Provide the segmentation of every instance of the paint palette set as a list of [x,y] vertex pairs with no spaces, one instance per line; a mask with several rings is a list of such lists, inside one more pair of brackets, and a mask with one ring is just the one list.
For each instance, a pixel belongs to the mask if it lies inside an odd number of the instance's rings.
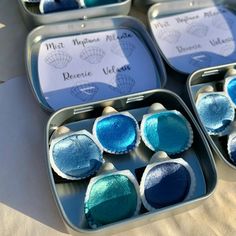
[[32,5],[31,7],[35,7],[35,9],[38,8],[38,11],[42,14],[52,13],[57,12],[63,11],[80,9],[85,8],[91,7],[102,6],[109,4],[115,4],[123,1],[119,0],[72,0],[63,1],[47,0],[25,0],[25,2]]
[[129,227],[134,227],[139,222],[145,223],[153,219],[158,219],[166,211],[174,212],[180,208],[184,210],[186,206],[190,206],[195,202],[199,203],[206,197],[210,196],[215,187],[216,181],[216,174],[211,152],[201,130],[183,101],[175,94],[166,90],[157,89],[152,91],[137,93],[130,101],[130,96],[125,96],[79,106],[64,108],[53,114],[48,123],[47,130],[47,156],[46,161],[57,204],[60,206],[60,211],[67,224],[75,226],[75,231],[69,226],[70,233],[75,234],[82,231],[96,233],[100,230],[104,233],[113,230],[122,231],[125,223],[129,221]]
[[[193,140],[193,131],[191,125],[187,120],[180,112],[166,110],[160,103],[154,103],[149,109],[150,114],[145,114],[140,123],[140,127],[135,117],[128,112],[118,112],[111,107],[106,107],[103,112],[102,116],[97,118],[92,125],[92,134],[86,130],[71,131],[68,126],[62,126],[56,129],[51,137],[49,152],[50,163],[56,174],[66,180],[79,180],[88,179],[89,183],[85,195],[85,201],[80,203],[84,206],[84,214],[88,224],[91,228],[95,228],[137,215],[140,211],[141,205],[141,199],[146,210],[153,211],[188,200],[196,195],[196,187],[199,183],[196,182],[195,172],[189,163],[182,158],[170,159],[168,155],[172,156],[187,151],[192,146]],[[150,163],[146,166],[141,178],[140,186],[130,169],[117,171],[114,165],[112,165],[112,159],[116,159],[129,158],[128,155],[136,155],[136,158],[140,158],[138,152],[140,142],[141,138],[145,149],[149,149],[155,153],[150,159]],[[197,174],[201,174],[203,179],[199,162]],[[106,155],[110,155],[110,161],[107,161]],[[98,173],[97,177],[89,178]],[[118,209],[115,211],[108,211],[111,209]]]
[[[219,157],[229,166],[234,170],[236,169],[234,152],[235,128],[235,88],[234,90],[235,75],[234,64],[230,64],[225,66],[220,66],[216,68],[212,68],[200,70],[192,75],[189,79],[188,84],[188,91],[197,117],[202,124],[205,133],[211,145]],[[209,70],[211,73],[208,74]]]
[[131,0],[18,0],[23,17],[27,26],[32,29],[36,26],[60,22],[84,20],[90,18],[109,16],[122,15],[128,15],[131,7]]
[[[26,67],[31,87],[36,98],[42,108],[52,114],[46,127],[46,161],[50,184],[55,201],[71,235],[81,235],[90,233],[96,235],[107,235],[136,227],[161,218],[166,215],[184,211],[199,204],[211,195],[216,187],[217,175],[211,147],[230,169],[235,170],[235,105],[236,101],[235,88],[235,60],[236,4],[231,1],[192,1],[186,0],[170,1],[132,1],[136,8],[146,13],[149,25],[149,30],[136,18],[128,16],[131,6],[131,0],[71,0],[67,1],[61,0],[18,0],[26,25],[30,28],[38,26],[29,33],[26,44]],[[194,112],[197,122],[184,102],[174,93],[164,89],[166,82],[170,70],[184,78],[189,75],[187,83],[188,100]]]

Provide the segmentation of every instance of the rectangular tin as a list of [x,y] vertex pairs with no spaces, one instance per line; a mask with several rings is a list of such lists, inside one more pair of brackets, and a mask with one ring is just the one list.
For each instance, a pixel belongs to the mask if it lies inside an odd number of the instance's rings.
[[33,92],[38,101],[43,108],[52,112],[53,111],[47,104],[40,90],[38,72],[38,54],[41,42],[45,40],[45,39],[54,38],[62,36],[67,36],[84,34],[89,33],[106,31],[114,29],[128,29],[136,33],[140,40],[145,46],[151,54],[154,64],[156,72],[157,79],[160,80],[160,87],[164,87],[166,80],[166,76],[165,69],[157,49],[151,38],[147,32],[145,26],[139,21],[134,18],[126,16],[127,17],[118,17],[92,19],[84,21],[78,21],[56,24],[41,26],[33,30],[28,36],[26,46],[26,70],[28,74],[29,81],[31,85]]
[[[130,95],[78,106],[70,107],[60,110],[53,114],[47,124],[46,137],[46,148],[47,152],[46,159],[46,163],[49,176],[49,180],[54,198],[60,213],[69,231],[73,235],[82,235],[86,234],[99,235],[109,235],[131,229],[165,217],[185,211],[199,205],[204,200],[212,194],[216,186],[217,180],[217,175],[214,162],[211,151],[205,138],[201,130],[186,106],[178,96],[171,92],[159,89]],[[119,111],[130,111],[135,110],[137,116],[141,116],[144,110],[155,102],[160,102],[168,109],[174,109],[180,111],[190,122],[193,128],[194,134],[194,144],[190,150],[195,153],[201,167],[205,180],[205,185],[206,189],[205,193],[187,202],[183,202],[152,213],[145,213],[134,218],[129,219],[94,230],[89,229],[84,226],[81,220],[84,216],[81,212],[82,206],[82,196],[86,188],[88,181],[82,183],[74,182],[58,182],[58,180],[53,174],[49,161],[49,141],[52,134],[56,127],[63,125],[70,125],[72,128],[91,129],[88,125],[86,120],[93,120],[100,116],[102,109],[107,106],[112,106]],[[161,59],[154,43],[143,25],[138,21],[130,17],[112,17],[108,18],[91,19],[82,21],[66,22],[42,26],[37,28],[30,33],[27,39],[26,54],[26,62],[28,77],[30,83],[34,94],[41,106],[46,110],[53,112],[45,103],[40,91],[37,79],[37,70],[35,69],[34,64],[37,58],[38,44],[42,41],[47,38],[102,31],[118,28],[129,28],[139,33],[141,39],[150,50],[154,59],[161,81],[161,87],[164,87],[166,80],[166,73]],[[140,151],[140,157],[133,159],[130,157],[122,161],[116,161],[116,165],[128,169],[133,169],[135,167],[145,166],[148,162],[148,158],[151,153],[141,146]],[[27,21],[36,24],[47,24],[53,22],[49,19],[28,12],[24,5],[20,2],[23,14]],[[66,21],[71,19],[66,13],[62,13],[61,17],[65,19],[58,19],[59,15],[55,14],[55,21],[60,20]],[[74,20],[81,17],[73,13]],[[130,3],[132,1],[126,1],[126,4]]]
[[[197,10],[202,10],[206,8],[213,7],[222,6],[234,13],[236,8],[236,2],[231,0],[180,0],[176,1],[169,0],[165,1],[159,1],[155,4],[150,7],[148,11],[148,19],[149,27],[151,34],[153,38],[156,43],[160,53],[168,65],[177,72],[183,74],[187,74],[187,75],[191,74],[179,68],[168,60],[161,48],[156,38],[154,29],[152,25],[154,21],[167,17],[176,16],[174,15],[185,13],[190,13]],[[189,65],[186,64],[186,60],[183,60],[182,63],[185,67],[185,70],[188,70]],[[209,64],[209,65],[202,66],[192,71],[194,71],[198,69],[205,68],[214,66]],[[235,60],[231,59],[231,61],[220,63],[219,62],[216,66],[228,63],[231,63]],[[217,53],[213,54],[214,53],[208,53],[212,56],[217,56]],[[198,42],[199,40],[198,38],[193,42]],[[222,32],[222,37],[224,34]],[[183,57],[186,55],[184,53]],[[194,58],[194,53],[192,57]],[[179,37],[182,38],[182,36]]]
[[[234,62],[233,64],[229,64],[210,68],[208,68],[196,71],[196,72],[189,76],[187,83],[187,91],[194,113],[197,118],[197,120],[201,127],[210,144],[210,145],[213,149],[218,157],[223,161],[223,163],[227,165],[229,170],[236,170],[236,166],[231,163],[228,156],[227,147],[227,135],[226,137],[222,137],[220,138],[216,136],[210,136],[202,123],[197,111],[195,103],[195,99],[197,91],[203,87],[207,85],[213,85],[213,86],[217,84],[217,86],[223,87],[224,83],[224,78],[226,74],[229,70],[234,69],[236,68],[236,64]],[[221,92],[223,91],[222,89]]]
[[131,7],[131,0],[123,0],[122,2],[114,4],[109,4],[101,6],[68,11],[60,12],[45,14],[41,14],[36,10],[34,9],[30,9],[27,5],[23,0],[18,0],[21,12],[26,25],[31,29],[37,26],[42,25],[53,23],[71,21],[76,20],[80,20],[90,18],[109,16],[120,15],[128,15],[129,12]]
[[[84,106],[78,106],[66,108],[58,111],[52,115],[47,124],[46,137],[46,147],[47,151],[46,162],[52,192],[61,215],[69,231],[73,235],[82,235],[86,234],[97,235],[109,235],[131,229],[165,217],[185,211],[199,205],[204,200],[211,196],[216,186],[217,180],[217,175],[213,158],[207,142],[200,128],[184,102],[176,95],[169,91],[160,89],[118,98],[110,100],[88,104]],[[147,212],[135,217],[105,226],[95,230],[87,228],[83,221],[83,196],[85,192],[88,181],[80,182],[60,182],[53,173],[49,160],[49,141],[52,134],[56,127],[63,125],[70,127],[71,130],[85,129],[90,130],[93,120],[101,115],[102,110],[107,106],[112,106],[118,111],[129,111],[135,116],[137,120],[141,120],[144,110],[146,111],[149,106],[156,102],[162,103],[167,109],[180,111],[190,122],[193,129],[194,139],[194,143],[190,150],[191,154],[199,161],[205,180],[205,193],[189,201],[184,202],[153,212]],[[151,154],[149,150],[142,145],[138,147],[138,157],[128,153],[122,160],[113,157],[109,159],[119,169],[129,169],[133,172],[135,168],[146,166]]]

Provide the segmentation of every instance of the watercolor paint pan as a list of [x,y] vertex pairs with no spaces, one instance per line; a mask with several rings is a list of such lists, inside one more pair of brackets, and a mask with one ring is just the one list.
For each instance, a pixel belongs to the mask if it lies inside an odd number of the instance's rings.
[[208,0],[204,1],[198,0],[194,1],[186,0],[180,0],[178,1],[166,1],[155,4],[151,6],[148,12],[148,21],[150,30],[162,56],[167,64],[178,73],[188,75],[200,69],[232,63],[236,60],[235,53],[235,29],[236,15],[235,13],[236,5],[234,1]]
[[127,0],[117,1],[117,3],[87,8],[72,10],[52,13],[46,14],[41,14],[39,11],[39,4],[31,4],[27,3],[23,0],[18,0],[19,4],[22,15],[26,25],[31,29],[37,26],[42,25],[60,22],[64,22],[69,21],[86,19],[90,18],[110,16],[119,15],[128,15],[131,7],[131,0]]
[[236,166],[232,162],[229,157],[227,149],[228,135],[222,136],[223,137],[217,136],[213,136],[209,135],[201,120],[196,107],[196,96],[199,90],[206,86],[213,86],[215,92],[224,92],[224,88],[225,78],[226,74],[231,70],[236,68],[235,62],[234,64],[230,64],[209,68],[200,70],[195,72],[189,76],[187,83],[187,92],[195,115],[198,121],[202,128],[204,133],[208,140],[212,148],[215,152],[217,157],[225,164],[229,167],[228,170],[236,171]]
[[[131,229],[165,217],[185,211],[199,205],[204,200],[211,196],[216,186],[217,180],[217,175],[214,162],[211,151],[205,138],[200,128],[187,107],[179,97],[170,91],[159,89],[135,94],[78,106],[70,107],[60,110],[53,114],[49,120],[47,125],[46,136],[46,147],[47,151],[46,162],[47,169],[49,176],[49,180],[55,201],[61,215],[69,231],[73,235],[82,235],[86,234],[97,235],[109,235]],[[112,106],[118,111],[128,111],[140,122],[144,114],[148,112],[149,107],[156,102],[161,103],[169,110],[177,110],[181,112],[190,123],[193,129],[194,138],[194,142],[191,148],[187,151],[177,156],[182,157],[192,166],[196,174],[196,190],[192,199],[188,201],[179,203],[153,212],[147,212],[143,207],[139,215],[125,220],[94,229],[89,228],[83,212],[83,203],[84,197],[89,180],[72,182],[70,181],[63,181],[57,178],[50,165],[49,158],[49,148],[51,136],[56,128],[63,125],[73,131],[85,129],[91,132],[93,124],[96,118],[101,116],[103,109],[108,106]],[[145,167],[153,154],[142,142],[139,147],[131,153],[116,157],[108,154],[104,154],[104,160],[110,162],[119,170],[129,169],[133,173],[137,180],[140,180]]]
[[29,80],[35,96],[42,107],[47,110],[53,111],[70,106],[84,104],[96,101],[159,88],[163,88],[166,82],[166,76],[165,69],[160,56],[152,40],[143,24],[134,18],[130,17],[109,17],[103,18],[41,26],[32,31],[27,38],[26,49],[26,68]]

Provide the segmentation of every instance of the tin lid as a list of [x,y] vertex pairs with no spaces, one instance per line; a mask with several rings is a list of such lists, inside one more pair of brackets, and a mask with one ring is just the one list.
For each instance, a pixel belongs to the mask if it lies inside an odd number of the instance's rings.
[[36,98],[43,108],[52,112],[66,107],[85,104],[123,96],[163,87],[166,80],[166,73],[161,59],[152,41],[143,24],[134,18],[130,17],[114,17],[112,18],[103,18],[48,25],[39,27],[32,31],[27,38],[26,53],[26,63],[29,80]]
[[167,1],[156,4],[151,7],[148,12],[149,24],[153,36],[163,57],[170,66],[175,70],[181,73],[190,74],[196,70],[200,69],[234,62],[236,59],[236,47],[235,43],[236,37],[235,33],[236,31],[236,16],[233,10],[236,6],[235,2],[231,1],[213,0],[181,0],[177,1]]

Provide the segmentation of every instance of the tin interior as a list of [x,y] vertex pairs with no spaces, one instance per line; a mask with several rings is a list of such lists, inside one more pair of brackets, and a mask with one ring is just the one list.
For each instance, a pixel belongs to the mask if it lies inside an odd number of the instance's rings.
[[[215,6],[223,6],[234,14],[236,14],[236,2],[232,0],[178,0],[174,1],[170,0],[171,1],[162,1],[159,3],[155,4],[151,6],[148,12],[149,26],[152,33],[153,38],[155,38],[154,33],[151,26],[154,20],[176,15],[177,14],[185,13],[189,13],[193,11]],[[162,56],[165,60],[166,62],[171,68],[180,73],[187,74],[185,71],[180,69],[176,66],[171,63],[165,55],[165,53],[159,45],[158,42],[156,42],[160,52]],[[218,64],[220,65],[221,64],[232,63],[233,61],[222,63]],[[233,37],[235,37],[233,32],[232,31]],[[204,67],[208,67],[210,66],[206,66]],[[188,66],[187,64],[186,67]]]
[[[194,196],[191,200],[167,207],[152,213],[147,212],[143,207],[139,216],[102,227],[97,230],[91,230],[88,226],[84,215],[83,204],[85,193],[89,180],[71,182],[60,179],[51,169],[48,156],[47,157],[47,166],[49,173],[52,190],[58,206],[65,222],[76,231],[86,233],[91,232],[98,233],[113,232],[124,229],[124,224],[132,226],[137,222],[141,223],[146,220],[155,219],[169,212],[173,213],[180,209],[185,210],[189,207],[211,195],[216,185],[217,180],[217,176],[214,163],[210,149],[199,127],[186,106],[179,97],[170,91],[160,90],[155,90],[132,96],[121,97],[114,100],[108,100],[100,102],[88,104],[87,106],[81,106],[66,108],[55,113],[49,120],[47,128],[47,138],[46,142],[47,148],[47,153],[49,153],[50,138],[56,127],[64,125],[68,127],[73,131],[85,129],[91,132],[94,121],[97,117],[101,116],[103,109],[107,106],[112,106],[118,111],[129,111],[140,122],[143,115],[147,113],[149,106],[156,102],[162,103],[168,110],[178,110],[185,116],[192,126],[194,135],[194,142],[191,149],[181,154],[175,155],[174,158],[183,157],[195,171],[196,179],[196,189]],[[136,177],[140,182],[141,176],[153,153],[142,142],[137,149],[129,154],[116,156],[112,155],[104,154],[104,160],[111,162],[115,166],[117,170],[124,170],[129,169]]]
[[63,22],[73,20],[84,19],[98,17],[117,15],[126,15],[129,13],[131,6],[131,0],[122,0],[119,2],[112,4],[108,4],[100,6],[93,7],[80,9],[71,10],[59,12],[44,14],[39,13],[39,4],[30,4],[23,1],[25,0],[18,0],[21,11],[26,25],[30,28],[32,28],[36,26],[41,25],[59,22]]
[[38,54],[40,46],[43,41],[47,39],[54,38],[62,36],[66,36],[83,34],[97,32],[106,31],[114,29],[127,29],[135,33],[136,36],[138,37],[150,54],[154,65],[157,82],[163,87],[166,81],[166,76],[164,67],[161,59],[158,52],[146,30],[144,26],[140,22],[133,18],[129,17],[115,17],[111,18],[103,18],[95,20],[79,21],[67,23],[52,25],[42,26],[37,28],[30,33],[27,39],[26,56],[26,61],[28,77],[32,88],[35,95],[38,101],[44,109],[51,111],[53,110],[48,104],[43,95],[40,88],[38,70]]
[[205,69],[198,71],[189,77],[188,83],[187,86],[188,92],[193,108],[198,120],[201,125],[204,132],[211,145],[216,152],[219,157],[228,165],[234,169],[236,169],[236,166],[232,164],[232,163],[228,155],[227,148],[227,144],[228,136],[219,137],[217,136],[210,136],[207,132],[203,125],[199,116],[195,105],[196,97],[197,92],[203,87],[208,85],[212,85],[213,86],[215,91],[218,91],[223,92],[223,89],[225,80],[225,76],[230,69],[232,69],[236,68],[236,64],[230,64],[228,65],[227,65],[216,67]]

